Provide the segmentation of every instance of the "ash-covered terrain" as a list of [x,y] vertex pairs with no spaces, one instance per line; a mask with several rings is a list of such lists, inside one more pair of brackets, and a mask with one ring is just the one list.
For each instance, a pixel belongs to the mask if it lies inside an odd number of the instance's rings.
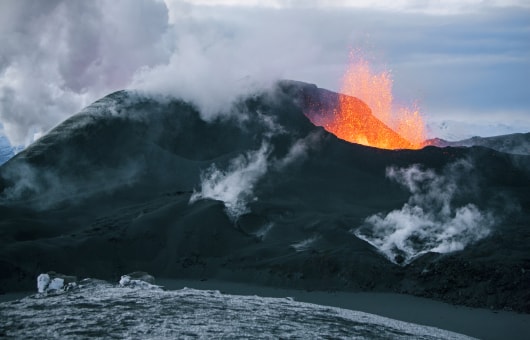
[[505,153],[484,147],[457,148],[428,146],[420,150],[384,150],[348,143],[312,124],[308,116],[332,111],[337,94],[304,83],[284,81],[269,90],[238,100],[227,112],[207,117],[190,102],[131,91],[115,92],[77,113],[0,167],[0,286],[3,291],[32,290],[37,274],[51,270],[83,277],[115,280],[123,273],[142,269],[159,277],[208,279],[213,278],[303,289],[393,291],[425,296],[465,305],[530,312],[530,156]]
[[229,338],[234,339],[307,338],[360,339],[473,339],[467,336],[435,328],[408,323],[365,313],[295,301],[291,298],[266,298],[255,296],[243,296],[223,294],[217,290],[210,291],[187,289],[168,291],[158,286],[135,280],[138,284],[125,284],[115,285],[101,280],[85,279],[67,292],[61,291],[37,294],[20,300],[0,303],[0,337],[35,339],[50,338],[71,339],[88,338],[135,338],[150,339],[171,338],[188,339]]

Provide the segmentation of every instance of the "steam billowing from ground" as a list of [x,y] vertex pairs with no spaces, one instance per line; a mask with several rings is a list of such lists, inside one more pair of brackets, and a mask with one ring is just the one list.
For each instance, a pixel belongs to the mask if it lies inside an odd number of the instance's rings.
[[[305,157],[308,149],[313,148],[317,142],[319,134],[313,133],[304,138],[300,139],[293,143],[286,154],[283,158],[277,159],[271,156],[272,148],[268,140],[264,140],[258,150],[249,151],[234,158],[230,161],[228,166],[225,171],[220,169],[214,163],[201,174],[200,190],[194,192],[190,199],[190,203],[193,203],[200,199],[212,199],[222,201],[228,216],[232,221],[236,221],[240,216],[250,211],[248,205],[249,203],[258,199],[254,194],[254,188],[256,184],[270,169],[275,170],[280,170],[295,161]],[[271,133],[282,133],[285,131],[281,127],[274,124]]]
[[376,247],[391,261],[398,264],[408,264],[420,255],[429,252],[447,253],[464,249],[467,245],[475,242],[487,236],[490,232],[490,228],[495,222],[494,216],[489,212],[480,210],[476,205],[470,202],[458,202],[457,198],[470,184],[465,182],[472,180],[472,170],[473,166],[468,160],[461,160],[447,166],[439,175],[433,169],[424,169],[417,164],[407,168],[388,167],[386,173],[388,178],[406,187],[412,195],[402,208],[385,214],[381,213],[367,217],[362,226],[354,231],[355,235]]
[[253,196],[253,188],[256,183],[267,171],[267,157],[270,152],[269,144],[263,143],[260,149],[255,151],[251,151],[232,159],[226,171],[219,170],[213,163],[201,176],[201,189],[193,194],[190,199],[190,204],[202,198],[209,198],[222,201],[224,204],[228,215],[231,219],[235,220],[241,215],[248,212],[248,202],[257,198]]

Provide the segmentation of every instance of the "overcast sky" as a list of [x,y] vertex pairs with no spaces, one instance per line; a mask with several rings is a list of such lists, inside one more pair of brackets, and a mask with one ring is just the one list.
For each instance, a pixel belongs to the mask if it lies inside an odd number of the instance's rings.
[[0,0],[0,122],[3,126],[1,132],[15,144],[27,144],[88,104],[112,91],[124,88],[140,88],[172,94],[194,101],[207,113],[227,104],[234,96],[248,90],[251,85],[266,85],[279,78],[288,78],[310,82],[334,90],[340,90],[340,79],[346,68],[350,48],[360,48],[378,70],[390,70],[394,81],[394,93],[397,100],[406,103],[417,101],[427,120],[431,137],[437,136],[456,139],[479,135],[486,136],[530,130],[530,1],[522,0],[375,1],[317,0],[294,1],[218,0],[175,1],[169,0],[100,0],[88,1],[32,0]]

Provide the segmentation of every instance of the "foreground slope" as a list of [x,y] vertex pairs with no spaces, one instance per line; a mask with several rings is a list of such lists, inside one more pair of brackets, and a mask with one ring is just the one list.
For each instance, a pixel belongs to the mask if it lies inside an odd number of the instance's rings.
[[[530,311],[530,222],[530,159],[482,148],[456,148],[389,151],[347,143],[313,125],[304,115],[316,101],[331,109],[335,105],[329,92],[308,84],[282,81],[273,89],[239,100],[228,112],[205,121],[194,106],[183,101],[121,91],[105,97],[69,119],[0,167],[0,286],[6,290],[26,289],[33,286],[35,276],[50,269],[73,275],[115,279],[122,273],[142,269],[160,277],[217,278],[257,282],[273,285],[311,289],[390,290],[428,296],[464,304]],[[389,178],[389,169],[432,175],[431,182],[440,177],[441,188],[450,187],[451,193],[441,190],[442,203],[448,204],[450,223],[440,225],[447,229],[463,228],[464,240],[459,233],[428,229],[431,218],[438,218],[436,197],[431,205],[416,206],[414,190]],[[387,243],[401,232],[381,235],[371,231],[367,217],[380,215],[380,221],[390,221],[392,216],[406,217],[402,224],[415,228],[402,243]],[[463,244],[465,249],[446,253],[432,253],[440,239],[456,250]],[[419,210],[424,225],[413,224]],[[411,184],[431,188],[426,180]],[[472,219],[478,211],[482,219]]]
[[255,296],[243,296],[222,294],[218,291],[208,291],[189,289],[166,291],[157,286],[139,287],[119,287],[103,281],[87,279],[80,282],[79,287],[63,294],[39,294],[17,301],[0,303],[0,334],[8,337],[28,339],[71,339],[100,337],[107,338],[140,338],[144,339],[171,338],[251,338],[255,339],[282,338],[299,338],[412,339],[473,339],[463,335],[435,328],[408,323],[365,313],[295,301],[291,298],[266,298]]

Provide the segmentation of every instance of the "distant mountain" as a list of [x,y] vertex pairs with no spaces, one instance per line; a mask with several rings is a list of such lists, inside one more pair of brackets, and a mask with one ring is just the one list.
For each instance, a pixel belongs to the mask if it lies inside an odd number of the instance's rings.
[[307,116],[316,106],[332,113],[338,95],[310,84],[287,81],[237,101],[229,111],[215,119],[204,119],[192,103],[125,91],[110,94],[71,117],[0,167],[0,290],[33,289],[36,275],[52,270],[82,277],[117,279],[122,273],[143,270],[159,277],[193,278],[250,281],[264,284],[305,289],[328,289],[395,291],[433,297],[457,303],[530,312],[530,265],[527,258],[530,245],[530,158],[483,148],[441,148],[429,146],[421,150],[384,150],[345,142],[311,123]]
[[523,155],[530,155],[530,133],[517,133],[491,137],[480,137],[476,136],[471,138],[459,141],[449,141],[437,138],[425,141],[424,145],[429,145],[441,147],[458,147],[462,146],[464,147],[481,146],[508,153]]

